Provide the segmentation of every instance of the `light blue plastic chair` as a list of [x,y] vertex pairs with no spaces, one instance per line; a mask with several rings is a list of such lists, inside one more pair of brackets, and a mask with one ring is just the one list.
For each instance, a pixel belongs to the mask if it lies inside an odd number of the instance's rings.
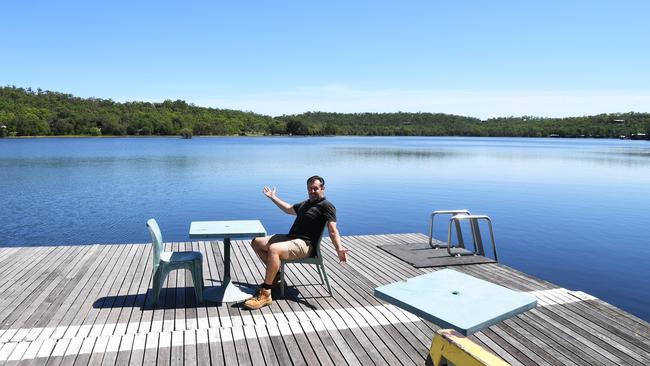
[[161,232],[155,219],[152,218],[147,221],[147,227],[151,235],[153,250],[153,291],[150,300],[150,304],[157,304],[161,289],[169,272],[178,269],[186,269],[191,271],[192,277],[197,303],[202,303],[203,299],[203,284],[202,261],[202,253],[193,251],[173,252],[165,252],[164,250]]
[[299,263],[316,265],[318,270],[319,275],[321,280],[321,284],[326,284],[328,292],[331,297],[332,294],[331,289],[325,269],[324,261],[321,254],[320,247],[322,237],[325,230],[324,226],[323,231],[313,247],[311,255],[307,257],[299,259],[287,260],[281,260],[280,279],[281,292],[281,296],[284,297],[285,287],[285,264],[297,264]]

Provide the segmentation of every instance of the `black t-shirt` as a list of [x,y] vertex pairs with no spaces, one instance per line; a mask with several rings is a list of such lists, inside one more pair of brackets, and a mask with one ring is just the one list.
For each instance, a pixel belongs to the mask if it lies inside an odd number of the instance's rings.
[[289,236],[291,236],[309,241],[309,244],[314,243],[318,240],[322,233],[327,222],[330,221],[336,222],[336,209],[332,203],[323,198],[323,199],[312,202],[308,200],[292,205],[297,216],[289,232]]

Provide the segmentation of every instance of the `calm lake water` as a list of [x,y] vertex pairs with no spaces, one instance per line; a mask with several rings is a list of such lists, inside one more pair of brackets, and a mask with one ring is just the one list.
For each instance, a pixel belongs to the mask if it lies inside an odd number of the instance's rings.
[[[283,214],[261,193],[264,185],[277,186],[279,196],[292,203],[306,198],[305,179],[315,173],[325,177],[328,198],[337,206],[339,227],[343,235],[384,233],[427,232],[429,216],[432,210],[466,208],[493,218],[500,262],[570,289],[585,291],[650,321],[650,148],[650,142],[582,139],[339,137],[334,138],[228,137],[220,138],[128,138],[0,139],[0,220],[0,246],[149,242],[145,221],[154,216],[160,223],[165,241],[186,241],[191,220],[260,219],[269,232],[287,232],[293,218]],[[447,238],[442,219],[434,234],[441,239]]]

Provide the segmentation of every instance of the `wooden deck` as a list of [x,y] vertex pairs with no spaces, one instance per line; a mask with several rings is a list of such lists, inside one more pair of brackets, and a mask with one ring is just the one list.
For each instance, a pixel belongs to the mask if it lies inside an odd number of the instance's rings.
[[[376,245],[412,242],[426,239],[420,234],[344,236],[344,245],[352,250],[349,264],[339,264],[329,241],[324,239],[323,250],[334,295],[328,296],[314,267],[297,265],[288,266],[289,293],[286,299],[276,298],[271,306],[255,311],[245,311],[237,304],[206,304],[196,307],[189,272],[177,271],[171,275],[159,306],[153,309],[142,309],[151,279],[151,245],[135,244],[0,248],[0,364],[13,365],[132,365],[149,364],[201,365],[215,364],[256,365],[424,364],[433,333],[438,327],[373,297],[374,287],[422,274],[439,268],[417,269],[378,249]],[[650,324],[586,294],[567,290],[499,264],[459,265],[453,269],[517,290],[534,294],[540,300],[537,308],[475,334],[472,339],[514,365],[650,365]],[[260,283],[263,268],[246,241],[233,241],[232,272],[234,282]],[[204,274],[206,286],[219,281],[222,270],[222,244],[215,242],[168,243],[173,250],[197,250],[204,253]]]

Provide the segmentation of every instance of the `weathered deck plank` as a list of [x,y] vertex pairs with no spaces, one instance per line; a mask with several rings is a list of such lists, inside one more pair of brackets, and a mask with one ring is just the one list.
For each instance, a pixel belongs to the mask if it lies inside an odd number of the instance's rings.
[[[224,365],[290,364],[301,365],[422,364],[437,326],[382,302],[372,295],[375,287],[423,274],[440,268],[415,268],[379,249],[376,245],[405,243],[428,240],[421,234],[344,236],[344,244],[351,249],[349,264],[339,264],[329,239],[324,238],[322,250],[334,296],[329,296],[314,266],[289,264],[286,269],[287,291],[285,299],[274,289],[274,304],[256,311],[245,311],[237,304],[196,304],[191,276],[188,271],[174,271],[167,279],[159,304],[151,308],[145,306],[151,281],[151,245],[134,244],[17,248],[0,248],[0,365],[87,365],[143,364]],[[612,364],[646,365],[650,363],[650,324],[589,295],[573,292],[500,264],[454,266],[455,270],[519,291],[533,293],[541,302],[537,308],[472,335],[471,339],[514,365],[579,365]],[[223,267],[223,245],[219,241],[166,243],[168,250],[194,250],[203,252],[205,286],[220,284]],[[261,282],[265,269],[246,241],[234,240],[231,254],[233,281],[254,285]]]
[[[309,321],[314,321],[314,327],[310,327],[309,323],[305,322],[306,327],[305,331],[309,333],[313,331],[319,336],[323,346],[328,350],[325,354],[329,356],[325,363],[344,364],[358,364],[358,362],[352,353],[349,347],[340,334],[333,330],[329,331],[322,326],[322,320],[320,316],[315,314]],[[263,274],[264,268],[260,261],[253,255],[248,254],[252,260],[248,262],[257,268],[251,267],[251,273],[259,273],[259,279]],[[296,266],[300,273],[301,278],[308,283],[315,283],[313,278],[308,270],[302,266]],[[290,303],[299,308],[293,310],[311,314],[310,309],[306,303],[297,303]],[[309,286],[305,294],[309,297],[323,297],[316,291],[312,291],[315,287]],[[241,249],[241,254],[245,255],[247,251]],[[315,274],[314,270],[311,274]]]

